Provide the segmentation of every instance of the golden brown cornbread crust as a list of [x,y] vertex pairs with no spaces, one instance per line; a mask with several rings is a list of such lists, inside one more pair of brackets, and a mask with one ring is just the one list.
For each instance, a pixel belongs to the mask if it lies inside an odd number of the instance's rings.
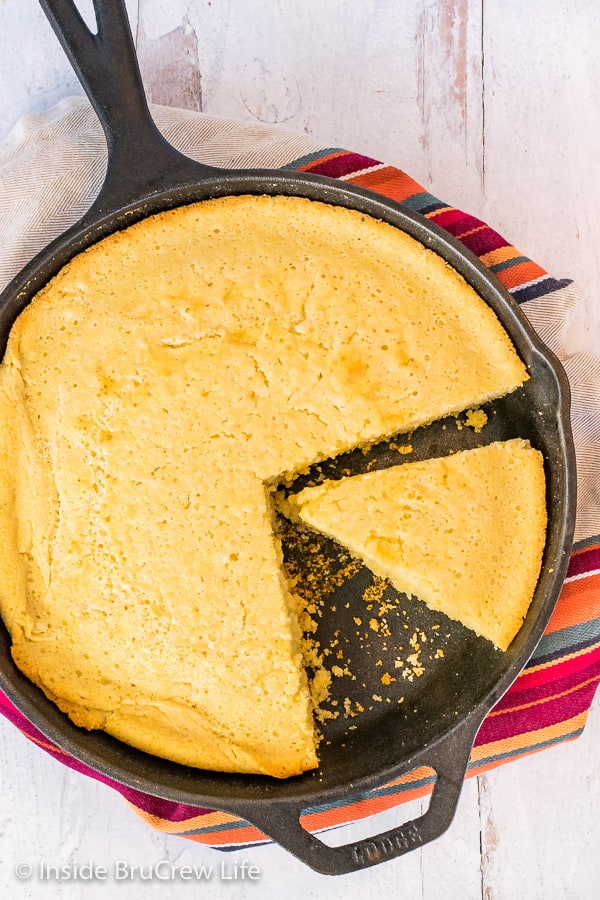
[[307,488],[286,500],[286,510],[312,527],[338,540],[380,576],[389,579],[400,592],[411,594],[493,642],[498,648],[506,650],[521,626],[532,599],[540,571],[547,524],[545,480],[542,454],[523,439],[512,439],[442,457],[412,462]]
[[273,531],[270,486],[317,460],[505,394],[528,377],[495,315],[449,266],[403,233],[358,213],[297,198],[241,196],[210,201],[162,213],[107,238],[73,260],[34,299],[14,325],[0,375],[0,503],[1,613],[11,633],[15,662],[80,725],[105,731],[142,749],[185,764],[226,771],[261,772],[284,777],[317,765],[311,701],[301,658],[298,631]]

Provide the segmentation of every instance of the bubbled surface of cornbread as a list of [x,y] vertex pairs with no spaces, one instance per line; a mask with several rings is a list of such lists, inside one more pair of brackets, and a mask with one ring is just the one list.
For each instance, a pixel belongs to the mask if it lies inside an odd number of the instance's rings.
[[506,650],[518,631],[531,602],[540,571],[547,521],[543,456],[525,440],[514,439],[438,458],[416,461],[307,488],[287,500],[287,508],[307,524],[341,542],[377,574],[390,580],[399,591],[412,595],[492,641],[498,648]]
[[528,377],[496,316],[448,265],[399,230],[354,212],[298,198],[242,196],[203,202],[159,214],[112,235],[73,259],[33,300],[14,324],[0,375],[0,610],[11,635],[15,663],[81,727],[99,728],[143,750],[190,766],[286,777],[317,766],[317,739],[293,602],[282,571],[280,547],[273,528],[271,488],[312,463],[377,438],[414,427],[509,392]]

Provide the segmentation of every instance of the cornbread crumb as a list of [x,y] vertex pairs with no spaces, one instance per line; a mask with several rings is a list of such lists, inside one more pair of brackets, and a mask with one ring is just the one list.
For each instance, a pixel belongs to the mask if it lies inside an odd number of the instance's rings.
[[480,409],[469,409],[466,414],[465,422],[468,426],[473,428],[476,433],[480,433],[485,425],[487,424],[488,418],[486,413]]
[[353,718],[364,712],[364,708],[361,703],[355,700],[351,700],[350,698],[345,698],[343,703],[345,716]]

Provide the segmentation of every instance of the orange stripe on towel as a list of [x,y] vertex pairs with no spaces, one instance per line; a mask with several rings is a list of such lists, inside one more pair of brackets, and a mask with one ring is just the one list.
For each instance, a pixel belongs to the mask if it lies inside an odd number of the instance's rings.
[[518,287],[543,276],[547,274],[545,270],[535,263],[531,261],[524,261],[495,273],[497,278],[502,282],[507,289]]
[[385,166],[374,171],[352,176],[347,179],[351,183],[383,194],[399,203],[416,193],[423,193],[423,188],[409,176],[390,166]]
[[546,628],[545,633],[550,634],[565,628],[573,626],[597,617],[598,607],[598,599],[600,588],[600,573],[564,583],[559,599]]
[[480,257],[481,262],[490,267],[505,262],[522,255],[517,251],[515,247],[511,245],[507,245],[490,251]]

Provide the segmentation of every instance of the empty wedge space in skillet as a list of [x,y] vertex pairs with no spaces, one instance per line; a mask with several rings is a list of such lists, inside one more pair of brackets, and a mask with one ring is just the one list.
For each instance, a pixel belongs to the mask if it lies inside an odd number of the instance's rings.
[[113,234],[74,258],[39,292],[13,325],[0,375],[0,490],[1,614],[10,632],[15,663],[81,727],[102,729],[142,750],[183,764],[215,770],[289,776],[317,766],[317,740],[294,603],[282,572],[281,549],[273,527],[274,486],[321,459],[505,395],[527,381],[528,374],[493,311],[444,260],[398,229],[355,211],[295,197],[233,196],[168,210]]
[[543,457],[527,440],[515,439],[436,458],[406,463],[308,487],[280,503],[283,511],[341,543],[378,575],[387,579],[401,592],[416,597],[506,650],[518,631],[532,599],[541,566],[547,522]]

